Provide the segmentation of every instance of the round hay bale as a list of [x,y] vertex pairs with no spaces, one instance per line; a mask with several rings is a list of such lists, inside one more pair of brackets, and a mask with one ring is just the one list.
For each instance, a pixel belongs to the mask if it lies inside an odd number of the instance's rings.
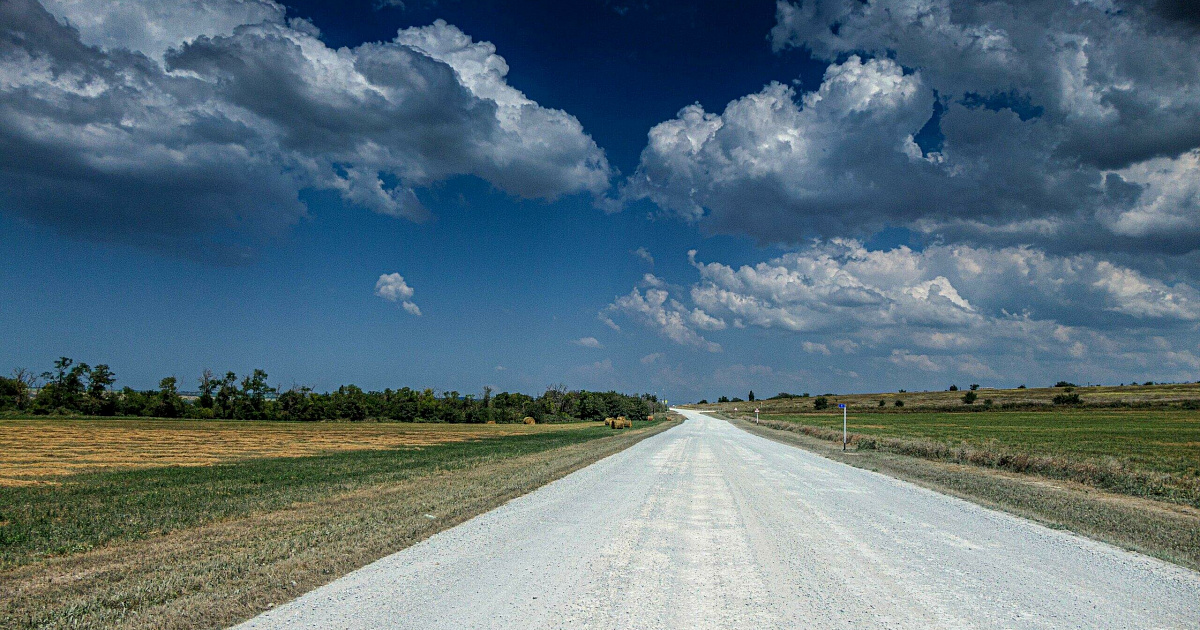
[[536,420],[532,417],[525,417],[523,421],[523,423],[527,425],[531,425],[536,424]]
[[646,418],[647,421],[652,421],[654,420],[654,416],[652,415],[648,415]]
[[614,423],[614,418],[610,417],[606,417],[604,420],[605,425],[609,427],[612,427]]
[[485,423],[491,425],[497,424],[496,423],[496,421],[494,420],[489,420]]

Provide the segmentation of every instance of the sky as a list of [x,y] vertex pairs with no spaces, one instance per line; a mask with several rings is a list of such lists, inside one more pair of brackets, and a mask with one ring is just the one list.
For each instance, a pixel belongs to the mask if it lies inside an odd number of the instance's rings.
[[477,394],[484,386],[537,393],[549,385],[655,393],[678,402],[725,396],[943,389],[952,384],[998,386],[1199,380],[1200,369],[1200,8],[1187,0],[995,0],[816,0],[761,2],[366,0],[359,2],[5,0],[0,11],[0,367],[45,370],[58,355],[112,366],[121,387],[150,388],[168,374],[192,383],[202,370],[267,371],[274,386],[414,387]]

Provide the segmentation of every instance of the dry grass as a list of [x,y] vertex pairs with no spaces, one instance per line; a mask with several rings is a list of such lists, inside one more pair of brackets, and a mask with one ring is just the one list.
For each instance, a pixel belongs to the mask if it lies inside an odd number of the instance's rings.
[[55,477],[91,471],[172,466],[211,465],[224,462],[271,457],[300,457],[347,451],[407,448],[549,431],[577,430],[591,424],[499,425],[289,423],[149,420],[137,419],[25,419],[0,421],[0,485],[14,486],[56,482]]
[[103,547],[66,557],[54,558],[0,573],[0,628],[73,628],[168,629],[223,628],[282,603],[354,569],[461,522],[672,426],[667,423],[518,457],[496,458],[455,471],[438,471],[393,483],[374,485],[315,501],[141,540]]

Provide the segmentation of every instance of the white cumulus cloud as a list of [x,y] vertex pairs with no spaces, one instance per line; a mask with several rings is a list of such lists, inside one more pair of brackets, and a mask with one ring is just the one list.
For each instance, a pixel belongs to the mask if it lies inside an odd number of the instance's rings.
[[411,299],[414,294],[414,289],[410,287],[399,273],[381,274],[375,286],[375,295],[394,303],[399,303],[406,312],[416,316],[421,316],[421,310]]

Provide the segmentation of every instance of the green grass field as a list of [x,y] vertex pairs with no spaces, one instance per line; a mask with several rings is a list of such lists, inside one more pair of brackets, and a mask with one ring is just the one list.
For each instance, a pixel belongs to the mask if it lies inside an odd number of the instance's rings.
[[[1067,409],[1052,411],[1027,411],[874,413],[852,412],[849,419],[849,432],[873,438],[874,447],[924,457],[961,461],[1085,482],[1110,490],[1200,506],[1200,412],[1185,410],[1144,410]],[[818,428],[822,436],[837,440],[842,427],[841,413],[830,412],[821,414],[763,414],[764,420],[785,422]]]

